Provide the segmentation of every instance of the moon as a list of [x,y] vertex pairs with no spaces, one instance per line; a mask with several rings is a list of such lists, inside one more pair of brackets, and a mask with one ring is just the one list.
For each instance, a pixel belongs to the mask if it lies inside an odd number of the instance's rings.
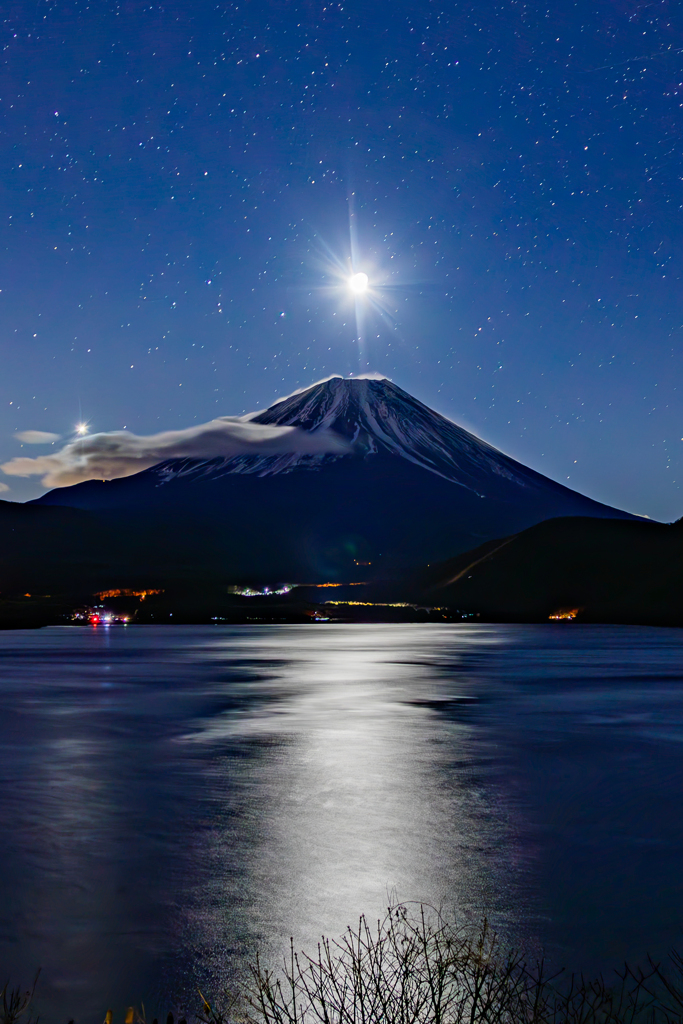
[[354,294],[359,295],[363,293],[368,289],[369,281],[368,277],[364,272],[359,272],[352,275],[349,279],[349,286]]

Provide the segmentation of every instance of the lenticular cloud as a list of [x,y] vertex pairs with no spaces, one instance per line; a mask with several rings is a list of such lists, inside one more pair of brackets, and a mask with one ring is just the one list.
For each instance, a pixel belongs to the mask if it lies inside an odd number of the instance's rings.
[[205,424],[178,431],[168,431],[148,436],[139,436],[125,430],[94,434],[69,442],[58,452],[46,456],[14,458],[0,466],[6,475],[25,477],[39,475],[45,487],[62,487],[93,479],[110,480],[132,475],[169,459],[231,457],[239,455],[320,454],[329,453],[342,454],[349,450],[348,442],[330,430],[306,431],[296,427],[284,427],[259,424],[240,417],[220,417]]

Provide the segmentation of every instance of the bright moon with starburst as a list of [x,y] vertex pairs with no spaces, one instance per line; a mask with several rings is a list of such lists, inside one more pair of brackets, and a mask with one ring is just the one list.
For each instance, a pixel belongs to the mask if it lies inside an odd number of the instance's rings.
[[349,286],[352,292],[357,295],[360,295],[366,292],[369,286],[369,280],[367,275],[363,272],[359,272],[353,274],[349,279]]

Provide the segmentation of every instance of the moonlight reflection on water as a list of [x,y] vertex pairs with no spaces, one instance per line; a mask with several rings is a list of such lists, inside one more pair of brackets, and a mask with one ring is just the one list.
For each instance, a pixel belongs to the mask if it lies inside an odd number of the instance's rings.
[[[301,941],[316,942],[321,926],[336,935],[363,910],[380,914],[392,890],[402,898],[449,904],[474,915],[495,905],[504,913],[510,879],[508,810],[500,810],[492,754],[483,738],[476,740],[467,714],[475,700],[468,678],[441,680],[438,669],[440,638],[433,632],[426,648],[413,628],[328,626],[313,637],[310,630],[264,634],[255,648],[252,637],[215,642],[201,656],[221,663],[228,654],[249,657],[246,690],[255,701],[244,715],[231,710],[202,721],[183,741],[231,750],[213,769],[210,790],[217,803],[231,793],[235,779],[234,745],[239,745],[250,766],[239,776],[250,792],[249,824],[241,838],[240,858],[249,868],[242,892],[243,916],[262,941],[280,953],[292,933]],[[201,910],[208,952],[235,912],[216,898],[213,917]],[[224,878],[234,864],[234,848],[218,828],[210,837],[213,861],[221,864],[216,878]],[[465,627],[458,636],[457,646],[497,642]],[[464,712],[446,721],[434,711],[443,700]],[[447,639],[449,659],[458,662],[452,634]]]
[[18,983],[43,966],[42,996],[49,1015],[88,1016],[144,999],[150,1017],[173,1001],[190,1013],[197,982],[214,994],[233,983],[258,945],[272,963],[293,935],[298,945],[311,945],[323,931],[335,936],[361,912],[380,914],[390,895],[438,904],[468,921],[487,911],[506,936],[545,944],[556,959],[590,971],[677,941],[683,920],[681,795],[683,791],[683,641],[678,631],[600,627],[329,625],[276,627],[70,628],[0,634],[0,812],[6,824],[0,925],[1,965]]

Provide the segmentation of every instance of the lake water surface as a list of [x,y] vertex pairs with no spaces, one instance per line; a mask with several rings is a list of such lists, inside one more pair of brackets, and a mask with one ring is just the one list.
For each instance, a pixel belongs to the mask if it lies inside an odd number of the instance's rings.
[[293,935],[298,946],[310,946],[322,932],[335,936],[362,913],[379,916],[390,897],[428,902],[467,922],[488,914],[505,936],[548,951],[554,963],[594,971],[683,944],[683,631],[625,627],[313,624],[309,626],[69,628],[0,632],[0,818],[3,828],[0,880],[0,981],[26,982],[41,965],[41,1004],[46,1020],[100,1021],[107,1007],[145,1002],[149,1017],[172,1006],[191,1015],[197,1007],[196,984],[212,995],[235,983],[257,947],[274,963]]

